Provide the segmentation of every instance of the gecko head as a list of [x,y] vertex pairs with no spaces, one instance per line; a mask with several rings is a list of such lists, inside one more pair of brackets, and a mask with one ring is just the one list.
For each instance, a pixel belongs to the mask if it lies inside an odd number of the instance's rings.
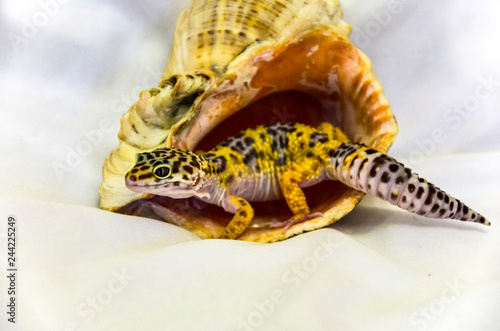
[[148,193],[175,198],[185,198],[195,196],[202,183],[202,179],[205,172],[203,169],[205,164],[203,157],[191,152],[177,149],[161,148],[150,152],[137,154],[136,159],[136,163],[132,169],[125,175],[125,183],[127,188],[135,192],[144,193]]

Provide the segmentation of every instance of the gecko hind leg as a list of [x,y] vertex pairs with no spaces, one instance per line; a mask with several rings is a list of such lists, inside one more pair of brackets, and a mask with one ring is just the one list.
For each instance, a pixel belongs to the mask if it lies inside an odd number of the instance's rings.
[[299,187],[299,183],[313,175],[318,171],[318,165],[314,160],[308,159],[301,164],[284,172],[280,178],[280,184],[286,201],[293,214],[293,217],[286,221],[273,223],[269,228],[279,228],[283,227],[285,232],[291,227],[297,224],[299,224],[318,217],[322,217],[323,213],[317,212],[311,214],[303,190]]

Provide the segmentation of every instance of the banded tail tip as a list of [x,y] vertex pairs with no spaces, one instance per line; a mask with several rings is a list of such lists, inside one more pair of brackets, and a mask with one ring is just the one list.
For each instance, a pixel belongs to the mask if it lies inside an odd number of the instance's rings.
[[380,198],[407,211],[429,218],[440,219],[453,219],[468,222],[478,223],[490,226],[491,224],[485,217],[471,209],[460,201],[421,177],[390,156],[363,145],[349,143],[341,145],[330,154],[329,164],[330,176],[355,189]]
[[487,226],[491,226],[491,222],[487,220],[484,216],[480,215],[479,214],[479,219],[477,220],[472,220],[472,222],[474,222],[482,224]]

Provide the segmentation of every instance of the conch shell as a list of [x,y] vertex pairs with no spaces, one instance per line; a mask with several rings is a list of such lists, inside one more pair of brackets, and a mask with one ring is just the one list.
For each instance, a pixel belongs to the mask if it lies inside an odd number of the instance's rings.
[[[181,226],[202,238],[213,238],[220,234],[232,216],[216,206],[203,206],[193,198],[181,200],[147,196],[129,191],[125,186],[124,177],[134,164],[137,153],[151,151],[160,147],[173,147],[191,150],[209,149],[224,139],[252,126],[286,120],[317,126],[322,122],[329,122],[343,130],[351,141],[365,144],[386,153],[397,135],[397,125],[382,87],[373,72],[370,60],[347,39],[352,27],[342,20],[343,14],[337,0],[241,1],[195,0],[180,15],[177,22],[171,54],[158,86],[141,92],[139,99],[122,117],[119,135],[119,146],[110,153],[103,166],[103,181],[99,190],[101,208],[124,213],[155,217],[153,210],[146,213],[141,204],[152,199],[171,210],[171,217],[167,221]],[[338,220],[351,211],[364,195],[337,182],[327,182],[305,191],[312,211],[322,211],[324,216],[294,226],[285,231],[268,227],[273,219],[285,220],[291,216],[284,202],[254,203],[256,215],[250,226],[239,239],[243,240],[267,242],[282,240],[294,235],[326,226]]]

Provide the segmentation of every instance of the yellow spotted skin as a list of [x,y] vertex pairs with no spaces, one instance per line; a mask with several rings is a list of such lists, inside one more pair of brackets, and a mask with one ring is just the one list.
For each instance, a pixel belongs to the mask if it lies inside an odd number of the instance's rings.
[[[411,212],[427,217],[456,219],[490,225],[486,218],[411,171],[392,158],[378,151],[363,145],[352,143],[342,131],[326,122],[316,128],[301,124],[278,123],[273,125],[261,126],[244,131],[237,135],[229,138],[203,155],[176,149],[163,148],[147,153],[138,154],[136,164],[125,177],[127,187],[133,191],[177,198],[196,197],[207,202],[218,205],[234,215],[218,238],[236,239],[249,227],[255,213],[249,202],[274,200],[284,197],[293,215],[288,221],[271,223],[270,227],[282,227],[286,232],[291,226],[322,216],[321,212],[311,214],[302,188],[327,180],[337,180],[352,188],[378,197]],[[155,213],[161,212],[161,208],[156,208]],[[159,216],[169,217],[168,213]]]
[[236,239],[247,228],[254,216],[254,211],[250,204],[246,200],[242,198],[238,198],[230,194],[229,198],[232,203],[237,206],[237,211],[236,213],[220,237],[220,239]]
[[[324,179],[324,163],[329,159],[328,151],[337,148],[340,144],[349,142],[347,136],[339,129],[328,123],[323,123],[318,129],[302,124],[287,124],[280,123],[270,126],[260,126],[256,128],[247,130],[223,142],[205,155],[210,160],[223,167],[224,171],[218,173],[218,185],[228,190],[234,181],[238,182],[245,178],[251,178],[256,183],[263,180],[271,180],[275,177],[279,177],[279,186],[282,192],[276,192],[264,199],[260,198],[251,200],[266,200],[284,197],[293,215],[293,221],[300,222],[308,219],[310,211],[304,193],[298,185],[307,180],[319,182]],[[233,227],[233,220],[228,226],[226,232]],[[311,216],[322,216],[318,213]]]

